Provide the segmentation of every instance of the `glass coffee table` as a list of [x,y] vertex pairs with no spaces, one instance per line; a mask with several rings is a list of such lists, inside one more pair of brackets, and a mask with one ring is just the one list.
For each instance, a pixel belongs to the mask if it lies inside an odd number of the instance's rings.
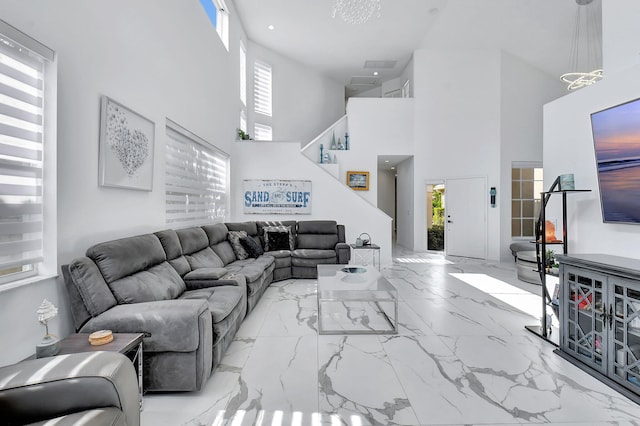
[[318,334],[397,334],[397,319],[398,305],[396,288],[372,265],[368,266],[350,265],[318,265],[318,286],[317,290],[318,310]]

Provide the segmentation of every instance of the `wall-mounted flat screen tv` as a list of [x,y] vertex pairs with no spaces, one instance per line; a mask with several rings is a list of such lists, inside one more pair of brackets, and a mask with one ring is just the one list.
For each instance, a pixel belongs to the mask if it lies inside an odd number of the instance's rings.
[[640,98],[591,114],[591,119],[602,211],[604,222],[621,223],[640,223]]

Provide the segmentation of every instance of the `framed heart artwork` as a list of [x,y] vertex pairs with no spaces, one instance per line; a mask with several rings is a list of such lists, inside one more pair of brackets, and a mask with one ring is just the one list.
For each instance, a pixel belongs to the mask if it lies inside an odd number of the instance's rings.
[[99,185],[105,186],[147,191],[151,191],[153,184],[154,142],[155,124],[150,120],[138,114],[110,98],[102,95],[101,100],[99,155]]

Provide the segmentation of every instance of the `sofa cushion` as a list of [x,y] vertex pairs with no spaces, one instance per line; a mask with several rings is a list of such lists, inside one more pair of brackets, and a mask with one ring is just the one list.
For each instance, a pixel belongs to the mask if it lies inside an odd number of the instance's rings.
[[301,267],[310,268],[314,268],[320,264],[336,264],[336,258],[335,256],[332,258],[300,258],[292,257],[291,261],[292,265],[292,268]]
[[246,231],[229,231],[228,235],[228,239],[231,245],[235,255],[236,259],[240,260],[247,259],[249,256],[243,245],[241,244],[240,239],[243,238],[247,238],[248,235]]
[[213,246],[217,244],[227,240],[227,235],[229,230],[224,223],[215,223],[217,224],[201,226],[202,228],[208,236],[209,242],[209,246]]
[[258,242],[251,236],[246,236],[248,237],[243,237],[239,239],[240,242],[244,248],[247,253],[249,257],[257,258],[264,253],[264,251]]
[[194,280],[217,280],[223,277],[229,272],[227,268],[221,267],[216,268],[202,268],[194,270],[185,275],[183,278],[185,281]]
[[242,288],[235,286],[220,286],[187,291],[180,296],[180,299],[199,299],[206,300],[209,306],[214,324],[224,321],[227,316],[233,311],[242,298]]
[[311,220],[307,221],[298,221],[298,228],[297,232],[300,234],[337,234],[337,222],[329,220]]
[[164,249],[157,236],[150,234],[145,234],[101,243],[93,246],[87,250],[86,255],[95,262],[104,278],[107,284],[119,279],[147,269],[165,261],[166,257]]
[[156,232],[155,233],[156,237],[160,240],[161,245],[162,245],[166,255],[166,260],[171,260],[179,257],[183,254],[181,245],[180,240],[176,231],[172,229],[168,229]]
[[186,255],[197,252],[209,246],[209,239],[205,231],[200,227],[192,227],[188,228],[176,230],[182,249],[182,254]]
[[232,262],[236,261],[235,254],[229,242],[228,241],[224,241],[214,245],[211,247],[216,254],[221,260],[224,264],[220,266],[225,266]]
[[279,250],[290,250],[290,241],[288,232],[274,231],[266,231],[265,234],[265,247],[266,251]]
[[233,262],[225,267],[231,272],[245,276],[248,285],[256,281],[261,279],[264,272],[275,267],[275,258],[269,255],[264,255],[254,259],[249,259]]
[[294,238],[290,226],[263,226],[263,236],[265,251],[278,250],[294,250]]
[[85,306],[89,314],[94,317],[104,312],[117,304],[116,299],[104,279],[96,265],[93,261],[86,257],[80,257],[69,263],[69,272]]
[[335,258],[336,254],[335,250],[308,249],[297,249],[292,252],[292,258],[317,259],[324,259]]
[[202,268],[222,268],[224,265],[223,261],[220,258],[209,246],[199,251],[185,256],[190,266],[191,270]]
[[335,247],[339,240],[337,234],[298,234],[297,239],[297,248],[304,249],[313,249],[334,250],[335,252]]
[[296,241],[296,248],[309,249],[335,249],[336,244],[339,242],[338,227],[335,221],[300,221],[298,225],[298,231]]
[[174,299],[184,292],[186,287],[182,279],[169,263],[165,261],[148,269],[114,281],[108,284],[119,304],[132,303],[136,303]]
[[155,233],[161,243],[166,254],[167,259],[171,265],[177,271],[180,276],[183,276],[191,270],[191,268],[187,260],[183,255],[180,240],[176,231],[168,228],[167,230],[159,231]]

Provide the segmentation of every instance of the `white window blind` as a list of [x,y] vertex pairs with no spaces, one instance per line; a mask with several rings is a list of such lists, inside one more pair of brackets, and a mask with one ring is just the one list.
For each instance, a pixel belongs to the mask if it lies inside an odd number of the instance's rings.
[[243,42],[240,40],[240,77],[239,75],[240,81],[240,98],[242,103],[246,106],[246,98],[247,94],[246,81],[247,77],[246,72],[246,49]]
[[166,180],[165,184],[166,204],[166,223],[176,228],[226,220],[228,216],[229,200],[229,156],[187,130],[168,120],[166,131],[167,135],[166,154]]
[[0,33],[0,278],[5,282],[8,276],[28,272],[36,273],[36,264],[43,260],[43,135],[44,84],[45,59]]
[[259,61],[256,61],[254,65],[254,108],[255,112],[268,116],[272,116],[272,70],[270,65]]
[[272,139],[272,130],[271,126],[266,125],[257,123],[255,123],[254,129],[255,139],[258,140],[267,141],[271,141]]

